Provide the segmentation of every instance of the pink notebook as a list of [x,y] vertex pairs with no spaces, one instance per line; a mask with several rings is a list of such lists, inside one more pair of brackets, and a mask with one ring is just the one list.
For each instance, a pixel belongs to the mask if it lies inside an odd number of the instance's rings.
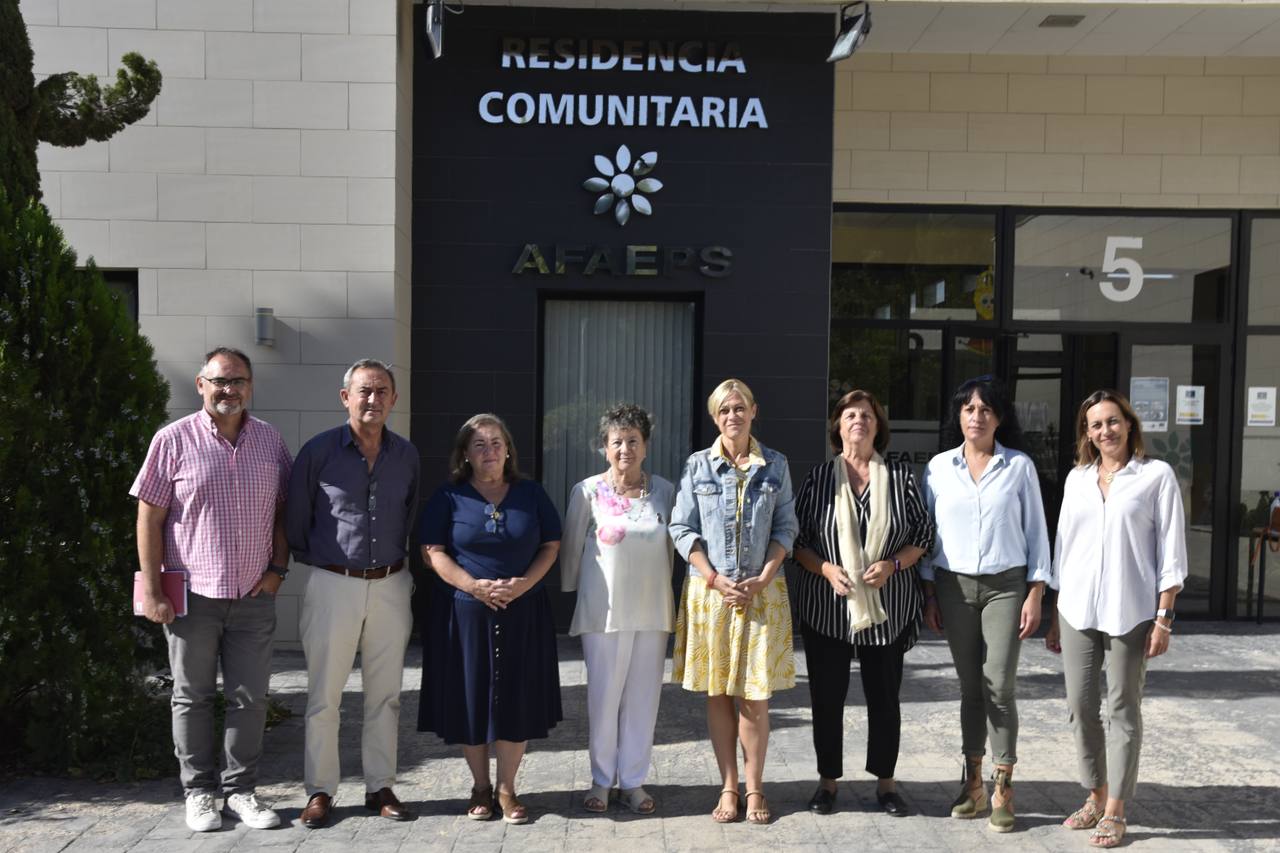
[[[175,616],[180,617],[187,615],[188,603],[188,574],[185,570],[177,569],[173,570],[163,569],[161,573],[161,588],[164,595],[168,598],[174,609]],[[133,611],[135,615],[143,615],[143,592],[144,588],[142,572],[134,572],[133,599]]]

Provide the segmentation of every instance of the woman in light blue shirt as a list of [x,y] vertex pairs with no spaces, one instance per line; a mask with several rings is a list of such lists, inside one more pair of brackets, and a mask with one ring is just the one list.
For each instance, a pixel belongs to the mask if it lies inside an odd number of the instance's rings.
[[996,767],[988,827],[1004,833],[1014,829],[1012,777],[1018,731],[1015,680],[1021,644],[1039,626],[1043,588],[1051,573],[1050,549],[1035,463],[1019,449],[1021,432],[1013,404],[1003,384],[989,376],[963,382],[953,397],[947,429],[949,442],[961,444],[932,458],[924,477],[925,500],[937,523],[935,552],[919,564],[925,589],[925,621],[936,631],[945,632],[961,685],[962,749],[965,761],[962,789],[952,806],[953,818],[976,818],[987,810],[988,796],[980,775],[989,734]]

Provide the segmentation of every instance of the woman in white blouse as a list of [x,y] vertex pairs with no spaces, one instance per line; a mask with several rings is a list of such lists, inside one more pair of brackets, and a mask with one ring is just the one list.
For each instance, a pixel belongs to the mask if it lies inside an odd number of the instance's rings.
[[1021,433],[1013,404],[1003,384],[989,376],[963,382],[952,399],[948,432],[962,443],[934,457],[927,466],[924,482],[925,501],[936,519],[936,550],[921,563],[920,573],[925,589],[924,620],[935,630],[945,632],[961,686],[961,723],[964,766],[961,790],[950,810],[954,818],[977,818],[988,809],[988,796],[980,774],[989,734],[995,765],[988,829],[1007,833],[1014,828],[1012,772],[1017,759],[1018,716],[1015,691],[1021,641],[1032,635],[1039,626],[1043,589],[1052,572],[1046,526],[1035,464],[1019,448]]
[[[1120,845],[1125,833],[1125,803],[1135,791],[1142,734],[1141,702],[1147,660],[1168,651],[1176,598],[1188,573],[1181,492],[1175,474],[1165,462],[1145,457],[1140,422],[1126,398],[1115,391],[1097,390],[1078,408],[1076,466],[1067,476],[1057,534],[1052,585],[1060,592],[1046,644],[1051,651],[1062,653],[1070,718],[1076,743],[1081,781],[1090,793],[1083,806],[1063,821],[1069,829],[1093,829],[1090,844],[1106,848]],[[1104,661],[1107,674],[1110,744],[1100,716]]]
[[582,637],[588,684],[589,750],[592,784],[584,799],[584,808],[593,812],[606,812],[612,787],[621,787],[621,800],[634,814],[652,814],[657,806],[642,786],[649,769],[668,637],[673,628],[672,545],[667,529],[674,500],[674,487],[668,480],[647,474],[642,467],[651,430],[651,417],[640,407],[624,403],[603,413],[599,434],[610,469],[580,482],[571,491],[565,522],[560,560],[563,590],[579,592],[569,634]]

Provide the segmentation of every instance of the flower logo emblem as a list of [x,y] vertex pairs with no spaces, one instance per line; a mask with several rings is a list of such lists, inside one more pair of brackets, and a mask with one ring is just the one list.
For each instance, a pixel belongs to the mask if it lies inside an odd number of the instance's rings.
[[600,175],[587,179],[582,186],[588,191],[601,193],[595,202],[594,213],[600,215],[612,209],[615,220],[621,226],[626,225],[630,218],[632,210],[646,216],[652,214],[652,203],[646,195],[659,191],[664,186],[658,179],[646,176],[653,171],[658,159],[657,152],[646,152],[633,160],[629,147],[621,144],[612,160],[604,155],[595,155],[594,164]]

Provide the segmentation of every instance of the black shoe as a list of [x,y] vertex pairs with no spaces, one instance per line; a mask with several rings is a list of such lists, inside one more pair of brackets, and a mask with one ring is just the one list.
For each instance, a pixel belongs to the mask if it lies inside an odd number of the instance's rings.
[[909,815],[910,811],[906,803],[896,791],[889,791],[877,793],[877,801],[883,811],[890,816],[899,817],[905,817]]
[[831,814],[836,798],[836,790],[830,790],[820,785],[811,798],[808,804],[808,809],[813,812],[821,814]]

